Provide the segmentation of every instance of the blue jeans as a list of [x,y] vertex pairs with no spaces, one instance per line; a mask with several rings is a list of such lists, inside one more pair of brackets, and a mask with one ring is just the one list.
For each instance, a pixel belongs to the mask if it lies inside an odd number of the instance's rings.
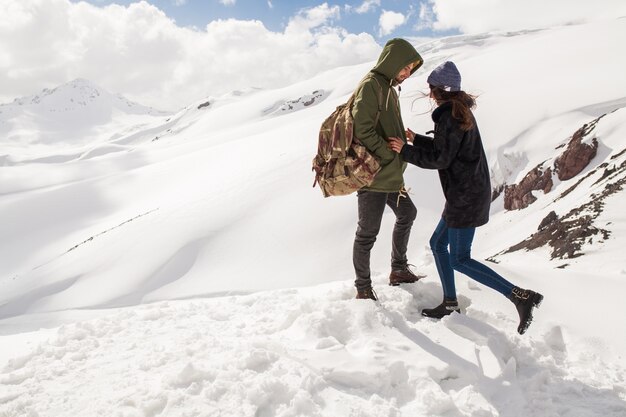
[[[485,265],[471,258],[471,247],[475,232],[475,228],[449,228],[445,221],[441,219],[430,240],[430,244],[443,288],[444,297],[456,300],[456,292],[454,278],[454,270],[464,274],[478,282],[499,292],[506,296],[510,295],[514,285]],[[448,246],[451,247],[448,253]]]

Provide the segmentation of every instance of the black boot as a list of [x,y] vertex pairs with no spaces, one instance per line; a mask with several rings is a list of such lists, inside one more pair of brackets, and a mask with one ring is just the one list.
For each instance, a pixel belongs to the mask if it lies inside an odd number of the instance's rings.
[[438,306],[432,309],[423,309],[421,313],[423,316],[433,318],[440,319],[455,312],[460,313],[457,300],[453,299],[444,298],[443,302]]
[[524,334],[532,321],[532,311],[533,307],[539,307],[544,297],[540,294],[530,290],[514,287],[511,294],[508,297],[515,305],[519,314],[520,322],[517,330],[519,334]]
[[378,300],[376,294],[372,288],[373,287],[368,287],[364,288],[357,288],[357,292],[356,299],[370,299],[376,301]]

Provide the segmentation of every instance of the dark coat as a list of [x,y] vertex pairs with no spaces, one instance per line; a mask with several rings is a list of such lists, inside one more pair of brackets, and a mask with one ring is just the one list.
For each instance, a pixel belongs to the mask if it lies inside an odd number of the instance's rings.
[[452,103],[444,103],[433,112],[432,117],[435,124],[434,139],[417,134],[414,141],[414,146],[406,145],[402,148],[401,155],[405,161],[423,168],[438,170],[441,183],[446,202],[442,216],[449,227],[456,228],[477,227],[488,223],[491,198],[491,190],[489,170],[478,127],[474,120],[474,127],[468,131],[463,131],[459,123],[452,115]]

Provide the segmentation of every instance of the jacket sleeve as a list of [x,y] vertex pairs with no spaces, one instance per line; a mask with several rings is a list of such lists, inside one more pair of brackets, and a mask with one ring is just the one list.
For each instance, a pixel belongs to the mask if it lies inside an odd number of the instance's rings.
[[433,143],[433,139],[434,138],[416,133],[415,134],[413,141],[413,145],[419,148],[430,149],[430,146],[431,148]]
[[[379,158],[381,165],[387,165],[394,159],[395,153],[389,149],[386,140],[376,130],[376,117],[378,110],[378,95],[377,88],[372,81],[364,83],[356,95],[352,109],[352,113],[354,122],[354,134],[359,140],[368,150]],[[379,121],[381,116],[379,114]]]
[[401,155],[404,161],[428,169],[445,169],[449,167],[456,157],[462,142],[465,133],[459,128],[457,123],[452,120],[451,115],[445,120],[441,120],[437,127],[433,140],[429,140],[426,136],[416,137],[414,146],[410,146],[406,145],[402,148]]

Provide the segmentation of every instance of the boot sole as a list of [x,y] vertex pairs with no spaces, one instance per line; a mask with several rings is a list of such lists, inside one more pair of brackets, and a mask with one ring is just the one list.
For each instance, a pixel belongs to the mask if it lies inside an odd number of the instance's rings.
[[[522,335],[527,331],[534,318],[532,314],[532,308],[531,309],[528,320],[526,321],[525,325],[520,328],[518,328],[518,332],[521,336]],[[540,293],[535,293],[533,297],[532,303],[532,307],[534,308],[539,308],[544,299],[543,295],[539,294]]]
[[402,284],[411,284],[417,282],[422,279],[426,277],[425,275],[421,276],[420,274],[416,280],[412,281],[391,282],[389,282],[389,286],[398,286]]
[[422,311],[421,315],[424,317],[433,319],[440,320],[443,318],[453,314],[454,313],[462,314],[460,310],[454,310],[450,312],[452,313],[441,315],[432,315],[424,314]]

